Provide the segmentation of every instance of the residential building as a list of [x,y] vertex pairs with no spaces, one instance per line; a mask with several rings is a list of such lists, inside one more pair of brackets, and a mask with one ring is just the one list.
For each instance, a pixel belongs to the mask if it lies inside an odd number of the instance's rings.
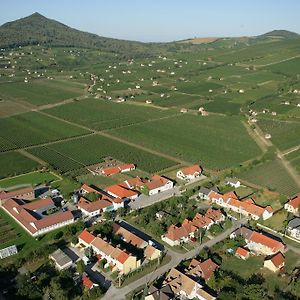
[[134,170],[135,170],[135,165],[133,164],[125,164],[127,165],[116,166],[114,167],[104,168],[101,170],[101,174],[105,176],[110,176],[114,174],[122,173],[127,172]]
[[184,168],[180,169],[176,174],[177,178],[179,178],[183,180],[189,181],[200,177],[202,172],[202,168],[198,165],[194,165]]
[[79,244],[85,247],[91,247],[93,251],[99,258],[103,259],[105,258],[107,262],[105,267],[110,267],[111,271],[117,271],[123,274],[127,274],[131,272],[140,267],[141,261],[137,259],[137,257],[132,255],[121,249],[113,245],[109,242],[102,238],[96,237],[90,233],[86,229],[78,236]]
[[215,263],[209,258],[201,262],[195,259],[192,259],[186,271],[186,274],[198,281],[199,278],[202,278],[205,282],[210,280],[210,279],[214,273],[219,267],[220,266]]
[[235,253],[235,256],[241,259],[245,260],[249,258],[250,254],[250,252],[248,250],[241,247],[238,247]]
[[253,231],[247,228],[243,227],[242,227],[230,235],[231,238],[235,238],[237,236],[241,236],[245,239],[246,245],[247,248],[252,252],[259,255],[272,255],[278,252],[282,252],[283,253],[286,249],[285,245],[280,241],[276,239],[259,232]]
[[37,236],[62,227],[74,223],[74,217],[71,211],[59,211],[52,214],[48,214],[48,211],[55,209],[56,207],[52,199],[50,197],[45,199],[37,200],[29,203],[16,199],[9,199],[1,206],[5,211],[30,234],[33,236]]
[[145,300],[167,300],[174,299],[175,296],[170,286],[168,285],[164,285],[163,287],[159,288],[157,288],[153,285],[151,285],[148,290],[148,294],[145,298]]
[[94,283],[87,274],[84,274],[82,278],[82,283],[85,289],[89,290],[93,289],[93,288],[98,286],[98,284]]
[[158,258],[161,256],[162,252],[158,249],[153,246],[154,242],[150,240],[147,240],[143,239],[133,232],[129,230],[122,226],[122,224],[116,223],[115,223],[111,226],[113,226],[113,230],[114,234],[120,236],[122,240],[128,243],[137,248],[142,249],[143,249],[145,258],[149,260],[153,260]]
[[148,191],[149,196],[153,195],[172,189],[174,185],[174,182],[167,178],[163,177],[159,175],[153,175],[153,176],[150,181],[143,183],[145,184],[141,187]]
[[211,192],[215,192],[218,193],[219,191],[217,187],[209,188],[201,187],[199,191],[199,195],[200,199],[205,200],[209,200],[210,198],[209,199],[209,195]]
[[203,286],[194,279],[190,277],[186,274],[180,271],[175,268],[172,268],[168,274],[163,284],[164,285],[169,285],[169,286],[174,294],[178,296],[187,298],[188,299],[211,300],[217,299],[216,298],[206,291],[204,290]]
[[239,180],[235,178],[231,178],[227,177],[226,179],[225,177],[225,184],[233,187],[236,188],[240,187],[241,184]]
[[261,207],[255,204],[255,202],[251,199],[247,199],[242,201],[238,199],[234,192],[230,192],[223,195],[215,192],[211,192],[208,196],[211,202],[215,203],[218,205],[233,211],[237,213],[247,217],[251,217],[252,219],[257,220],[261,218],[264,220],[268,219],[273,216],[273,209],[269,206],[265,207]]
[[125,188],[124,186],[116,184],[105,188],[106,191],[112,196],[116,198],[119,198],[125,201],[130,200],[134,200],[138,197],[138,193],[128,188]]
[[297,196],[289,200],[284,206],[285,209],[289,212],[295,215],[299,215],[300,207],[300,195],[297,195]]
[[60,271],[65,270],[71,267],[73,263],[71,258],[60,249],[58,249],[48,256],[50,257],[49,258],[54,261],[55,265],[56,268]]
[[287,233],[292,237],[300,240],[300,218],[298,217],[289,221],[287,228]]
[[274,255],[265,259],[264,263],[264,267],[269,269],[269,270],[273,272],[277,272],[283,269],[285,264],[285,259],[281,252],[279,252]]

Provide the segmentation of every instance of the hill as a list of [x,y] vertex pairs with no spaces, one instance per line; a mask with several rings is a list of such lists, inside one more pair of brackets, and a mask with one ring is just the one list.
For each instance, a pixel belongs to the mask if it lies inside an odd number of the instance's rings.
[[[39,44],[49,46],[79,47],[84,48],[95,48],[109,52],[122,54],[128,57],[138,55],[146,55],[153,51],[154,44],[147,44],[139,42],[121,40],[103,37],[93,34],[77,30],[63,24],[55,20],[49,19],[38,13],[35,13],[27,17],[14,21],[3,24],[0,28],[0,47],[4,48],[11,47],[33,45]],[[160,49],[159,44],[155,44],[156,51]]]
[[297,34],[297,33],[285,30],[275,30],[268,32],[264,34],[257,36],[257,38],[275,38],[286,39],[299,38],[299,34]]

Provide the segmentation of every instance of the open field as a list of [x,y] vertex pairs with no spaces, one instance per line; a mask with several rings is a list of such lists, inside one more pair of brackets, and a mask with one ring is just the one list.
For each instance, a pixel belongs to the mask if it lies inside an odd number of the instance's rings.
[[238,118],[214,116],[205,117],[190,115],[187,114],[176,117],[136,125],[111,131],[112,134],[147,147],[193,163],[202,163],[206,168],[220,169],[236,165],[244,161],[251,159],[260,154],[259,147],[251,140],[242,124]]
[[266,135],[267,133],[271,134],[271,140],[280,150],[284,150],[296,146],[300,145],[299,135],[300,137],[300,122],[292,121],[284,121],[265,119],[260,119],[258,123],[259,126],[263,131]]
[[67,99],[73,98],[84,94],[84,85],[80,85],[77,83],[73,83],[69,81],[62,81],[42,79],[35,79],[27,83],[23,82],[1,83],[0,86],[0,96],[4,99],[23,101],[27,102],[34,105],[42,105],[52,103],[56,103],[61,101]]
[[[12,152],[8,153],[0,153],[0,179],[3,178],[32,171],[40,167],[40,165],[36,162],[24,156],[17,152]],[[1,185],[0,183],[0,187],[2,187]]]
[[34,112],[30,112],[24,114],[11,117],[10,118],[0,119],[0,128],[5,128],[5,130],[1,130],[0,135],[0,152],[18,148],[22,148],[28,146],[40,144],[63,139],[67,137],[79,136],[88,133],[86,130],[64,123],[63,122],[41,114]]
[[20,185],[33,185],[31,186],[42,184],[46,182],[49,183],[62,179],[53,173],[36,171],[29,173],[20,175],[0,180],[0,188],[4,189]]
[[63,142],[47,146],[30,149],[29,152],[41,158],[57,169],[63,172],[74,170],[101,162],[105,157],[111,157],[123,162],[136,164],[138,168],[150,173],[156,172],[177,164],[176,162],[167,159],[119,142],[106,137],[93,135],[93,136],[85,137],[70,141]]
[[287,172],[278,159],[273,161],[267,162],[260,165],[256,166],[252,169],[238,175],[240,178],[260,186],[262,186],[288,196],[294,195],[300,191],[297,185]]

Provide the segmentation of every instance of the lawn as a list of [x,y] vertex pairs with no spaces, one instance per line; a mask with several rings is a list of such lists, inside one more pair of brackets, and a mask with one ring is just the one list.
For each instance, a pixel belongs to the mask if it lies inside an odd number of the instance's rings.
[[34,105],[42,105],[52,103],[56,103],[61,101],[67,99],[73,98],[84,94],[84,84],[80,85],[69,81],[63,81],[40,79],[31,80],[27,83],[23,82],[17,82],[5,83],[1,84],[0,95],[1,97],[6,99],[26,101],[27,102]]
[[288,216],[288,215],[287,211],[283,209],[283,210],[280,211],[276,213],[270,218],[262,222],[263,224],[264,225],[275,230],[280,232],[284,232],[285,227],[284,225],[284,221],[286,221]]
[[240,178],[255,184],[278,192],[284,195],[289,196],[294,195],[300,191],[300,189],[296,183],[283,166],[279,160],[274,160],[255,166],[253,169],[245,171],[239,175]]
[[94,135],[94,136],[85,137],[70,141],[58,143],[44,147],[39,147],[28,150],[29,152],[41,158],[57,169],[63,172],[79,169],[85,166],[93,165],[100,162],[107,157],[112,157],[125,163],[134,163],[140,169],[147,172],[152,173],[160,171],[176,164],[176,162],[167,159],[128,145],[103,136]]
[[62,179],[56,175],[56,174],[48,172],[44,172],[36,171],[34,172],[33,172],[12,177],[1,180],[0,181],[0,188],[4,188],[2,189],[8,188],[19,185],[31,185],[33,186],[41,184],[45,182],[51,182],[57,181]]
[[[3,178],[32,171],[38,169],[40,166],[37,162],[30,159],[24,156],[17,152],[10,152],[8,153],[0,153],[0,179]],[[1,184],[0,185],[2,188]]]
[[112,134],[138,144],[173,156],[187,161],[191,163],[199,163],[207,168],[216,169],[221,169],[238,165],[242,162],[249,160],[259,155],[260,151],[258,147],[250,137],[239,119],[234,117],[213,116],[205,117],[190,115],[187,114],[176,117],[136,125],[111,131]]
[[0,119],[0,128],[2,129],[0,133],[0,152],[16,148],[22,148],[28,146],[59,140],[69,137],[77,136],[86,134],[88,131],[41,114],[34,112],[30,112],[8,118]]

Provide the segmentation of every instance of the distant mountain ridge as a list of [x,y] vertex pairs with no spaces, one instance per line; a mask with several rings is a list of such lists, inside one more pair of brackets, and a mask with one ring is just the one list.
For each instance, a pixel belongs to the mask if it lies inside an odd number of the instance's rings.
[[[189,46],[185,44],[206,44],[213,43],[219,40],[226,39],[231,39],[230,37],[226,38],[219,37],[213,38],[194,38],[172,43],[145,43],[134,41],[121,40],[99,36],[91,33],[85,32],[72,28],[57,21],[49,19],[38,13],[35,13],[27,17],[3,24],[0,28],[0,48],[13,47],[39,44],[49,46],[58,46],[88,48],[93,48],[112,53],[122,54],[127,57],[134,56],[144,56],[162,51],[172,47],[178,47],[178,43],[185,47]],[[254,37],[249,37],[231,38],[234,40],[251,41],[276,38],[277,39],[284,39],[299,38],[300,36],[296,33],[284,30],[276,30]]]

